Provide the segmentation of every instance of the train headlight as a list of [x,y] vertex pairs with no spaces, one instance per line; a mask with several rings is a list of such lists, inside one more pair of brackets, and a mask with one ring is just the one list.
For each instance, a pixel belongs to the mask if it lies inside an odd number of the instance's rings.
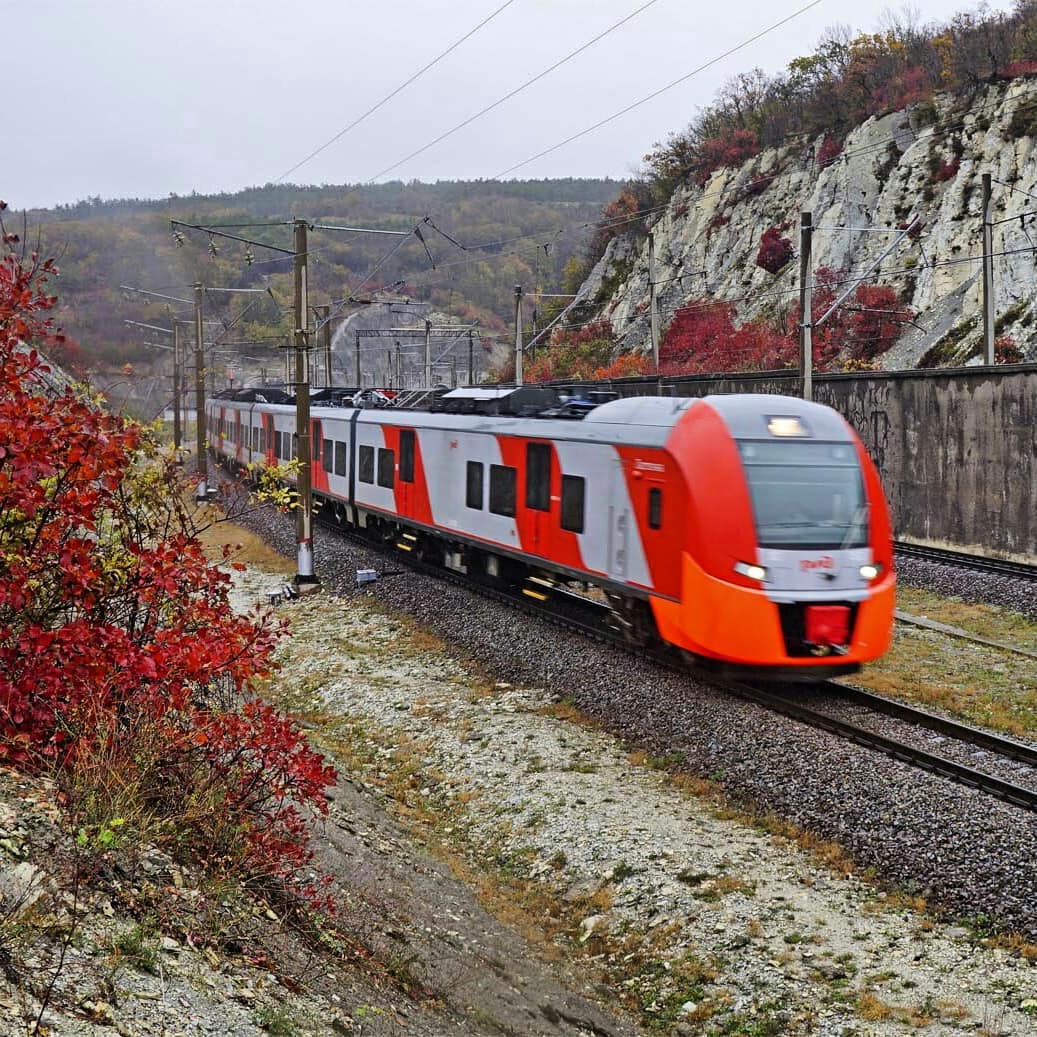
[[860,566],[859,572],[860,576],[867,581],[873,581],[879,577],[884,569],[881,563],[871,563]]
[[801,418],[794,416],[772,415],[767,418],[767,429],[770,434],[777,437],[810,437],[810,431]]
[[737,562],[733,567],[735,572],[750,579],[765,582],[768,574],[766,568],[756,564]]

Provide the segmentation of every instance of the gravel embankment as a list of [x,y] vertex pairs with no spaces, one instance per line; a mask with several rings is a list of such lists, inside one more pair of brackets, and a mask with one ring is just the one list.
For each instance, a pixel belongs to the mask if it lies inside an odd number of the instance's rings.
[[[734,866],[754,889],[768,885],[765,868],[779,867],[793,886],[826,890],[840,884],[822,869],[774,862],[774,844],[732,822],[715,832],[702,819],[710,811],[681,802],[677,817],[660,828],[662,783],[647,792],[641,775],[606,754],[612,738],[568,727],[559,745],[556,732],[541,727],[509,733],[498,720],[532,713],[552,695],[567,698],[629,748],[636,747],[722,785],[729,795],[761,814],[772,813],[847,848],[859,866],[982,927],[993,921],[1037,941],[1037,818],[712,690],[696,678],[663,672],[631,655],[594,644],[445,583],[407,572],[379,582],[367,591],[384,604],[410,615],[500,681],[534,686],[545,692],[508,691],[478,716],[464,718],[466,734],[455,747],[438,737],[426,763],[465,771],[487,803],[506,804],[516,817],[535,814],[539,827],[522,835],[546,873],[551,847],[566,854],[564,873],[579,890],[579,874],[600,886],[619,863],[635,871],[634,887],[621,886],[615,903],[632,907],[643,922],[702,917],[694,886]],[[810,941],[837,949],[845,941],[876,972],[910,977],[903,987],[964,1000],[990,1032],[1029,1033],[1029,1020],[1011,1011],[1032,997],[1028,966],[1002,951],[980,951],[965,940],[968,929],[919,936],[918,918],[904,914],[905,930],[890,929],[891,919],[861,921],[860,909],[871,895],[861,886],[839,907],[830,907]],[[807,951],[790,965],[774,946],[738,934],[765,914],[770,936],[783,931],[779,905],[788,894],[774,890],[766,911],[727,896],[711,944],[701,926],[688,945],[734,956],[745,966],[745,982],[735,979],[736,997],[744,1000],[771,996],[805,1004],[820,973]],[[357,568],[400,569],[398,562],[323,531],[317,531],[317,569],[328,590],[351,597]],[[429,727],[405,702],[406,681],[388,700],[384,691],[365,704],[376,722],[410,736]],[[290,556],[293,552],[293,528],[283,515],[260,511],[246,523]],[[547,769],[552,780],[530,800],[521,776]],[[750,844],[731,854],[717,847],[731,847],[732,828],[752,834]],[[838,955],[824,952],[825,970],[839,981]],[[702,862],[695,875],[676,876],[688,858]],[[840,913],[851,931],[824,933]],[[1003,991],[978,1008],[979,988]],[[790,900],[787,927],[804,925]],[[559,771],[579,779],[579,787],[559,778]],[[875,1022],[862,1033],[888,1033]],[[359,704],[346,697],[338,705],[352,709]]]
[[990,604],[1015,610],[1033,619],[1037,619],[1037,586],[1031,581],[990,573],[973,572],[959,566],[938,563],[897,554],[896,567],[898,581],[905,585],[933,591],[942,595],[956,597],[970,603]]
[[[680,753],[687,771],[718,781],[729,794],[761,813],[771,812],[847,848],[861,867],[873,869],[886,880],[920,894],[962,917],[984,916],[1037,941],[1037,817],[722,694],[694,677],[668,673],[627,654],[594,644],[442,582],[410,573],[380,581],[372,592],[382,601],[414,616],[459,651],[502,680],[538,685],[571,699],[578,708],[627,741],[661,757]],[[317,557],[320,574],[330,588],[350,590],[357,568],[399,569],[398,563],[327,532],[317,531]],[[287,554],[294,552],[293,529],[287,519],[268,511],[253,515],[249,524]],[[1003,578],[975,575],[971,583],[1003,584]],[[911,579],[921,579],[917,563]]]

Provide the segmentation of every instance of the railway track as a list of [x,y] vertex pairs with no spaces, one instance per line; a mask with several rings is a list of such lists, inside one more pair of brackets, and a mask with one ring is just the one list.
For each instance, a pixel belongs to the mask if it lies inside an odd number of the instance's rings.
[[[1021,808],[1037,812],[1037,789],[1017,784],[944,756],[856,724],[810,706],[807,702],[749,684],[734,682],[724,686],[739,696],[761,704],[779,713],[919,768],[980,791]],[[827,691],[840,698],[865,705],[873,712],[890,716],[982,750],[990,754],[1037,768],[1037,750],[1023,743],[947,719],[899,702],[882,698],[835,682],[826,682],[818,686],[818,691]]]
[[[726,680],[707,673],[704,677],[719,688],[806,724],[918,768],[979,791],[1023,809],[1037,811],[1037,748],[912,706],[833,681],[816,684],[814,695],[826,694],[974,748],[1018,765],[1035,768],[1034,788],[1019,785],[979,769],[811,707],[800,684],[792,695],[783,693],[781,684]],[[317,518],[317,524],[370,548],[382,551],[390,558],[403,560],[416,571],[445,580],[584,636],[626,650],[632,650],[609,622],[611,612],[605,604],[558,587],[541,602],[524,595],[521,588],[506,589],[477,582],[387,545],[382,545],[333,522]],[[642,650],[638,653],[665,667],[687,673],[687,665],[673,654]]]
[[1019,579],[1037,582],[1037,565],[992,558],[960,551],[924,546],[902,541],[894,541],[895,553],[905,556],[976,571],[987,572]]

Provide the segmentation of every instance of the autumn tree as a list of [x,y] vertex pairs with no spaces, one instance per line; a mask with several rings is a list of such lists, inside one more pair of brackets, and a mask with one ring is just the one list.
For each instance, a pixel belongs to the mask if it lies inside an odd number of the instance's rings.
[[56,302],[44,286],[57,273],[53,261],[19,251],[16,236],[5,233],[0,270],[0,758],[14,766],[53,773],[72,821],[86,831],[118,819],[162,845],[231,872],[248,883],[316,896],[299,869],[308,861],[306,813],[326,810],[323,791],[335,774],[308,745],[296,725],[254,695],[254,682],[270,672],[278,627],[268,615],[239,616],[229,604],[230,576],[203,556],[178,470],[147,430],[106,412],[81,390],[54,388],[43,353],[63,344],[49,312]]

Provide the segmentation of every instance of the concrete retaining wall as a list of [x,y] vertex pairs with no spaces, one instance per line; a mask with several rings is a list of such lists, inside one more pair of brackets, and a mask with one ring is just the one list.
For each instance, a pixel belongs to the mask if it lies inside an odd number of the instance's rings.
[[[893,513],[897,537],[974,548],[1032,558],[1037,556],[1037,364],[997,368],[970,368],[816,376],[814,398],[841,412],[861,436],[880,469]],[[623,380],[610,385],[622,395],[656,395],[700,396],[712,393],[751,392],[798,394],[800,384],[794,371],[755,375]]]

